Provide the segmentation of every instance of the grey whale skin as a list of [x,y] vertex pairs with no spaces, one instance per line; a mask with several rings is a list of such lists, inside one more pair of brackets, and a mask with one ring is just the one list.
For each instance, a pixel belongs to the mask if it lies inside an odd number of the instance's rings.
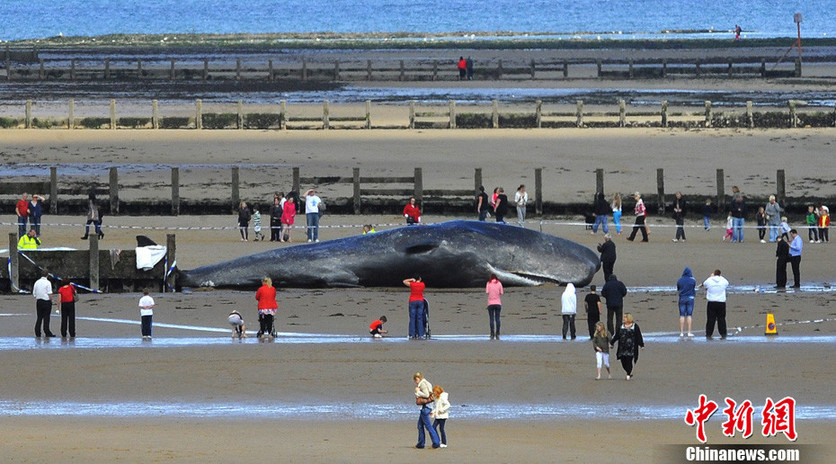
[[370,234],[280,248],[186,271],[179,271],[178,284],[182,287],[205,287],[254,288],[259,286],[263,276],[270,276],[275,286],[300,288],[323,287],[401,287],[403,279],[420,275],[428,287],[466,288],[484,286],[493,272],[506,286],[531,286],[549,282],[564,284],[570,282],[577,286],[586,286],[600,267],[599,256],[589,248],[562,238],[515,226],[486,222],[457,220],[437,224],[408,226]]

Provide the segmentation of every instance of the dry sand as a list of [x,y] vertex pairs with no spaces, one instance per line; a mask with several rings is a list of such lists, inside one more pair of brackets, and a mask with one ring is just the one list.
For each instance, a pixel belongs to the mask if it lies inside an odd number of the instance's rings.
[[[831,452],[834,433],[832,384],[836,308],[830,290],[793,293],[738,292],[729,296],[729,325],[743,330],[726,341],[706,342],[702,336],[706,301],[700,294],[695,312],[695,340],[679,341],[674,292],[630,292],[625,303],[647,335],[634,380],[626,382],[615,359],[613,380],[594,382],[594,356],[580,318],[578,342],[558,342],[561,287],[510,288],[503,299],[503,341],[489,342],[482,290],[430,291],[434,340],[406,342],[406,289],[281,290],[277,325],[286,334],[275,343],[230,342],[223,331],[228,311],[239,308],[253,328],[255,308],[252,292],[201,291],[190,294],[157,294],[156,322],[196,328],[156,326],[154,342],[141,344],[137,325],[81,319],[76,344],[36,343],[31,335],[34,307],[31,296],[0,295],[0,337],[0,406],[0,455],[10,462],[184,462],[274,460],[297,462],[412,462],[428,459],[455,462],[506,462],[671,461],[664,444],[698,444],[683,418],[702,392],[722,405],[723,398],[750,399],[758,412],[767,397],[793,396],[799,403],[798,442]],[[302,165],[303,174],[347,174],[356,165],[367,175],[409,175],[416,166],[424,167],[425,188],[471,187],[474,167],[483,167],[486,186],[532,183],[534,167],[544,167],[544,195],[551,201],[589,198],[594,188],[594,168],[605,168],[607,191],[655,190],[655,168],[665,168],[667,189],[697,196],[712,194],[715,168],[725,168],[727,186],[735,183],[752,196],[772,193],[776,169],[787,168],[788,192],[832,197],[831,161],[833,130],[682,131],[632,130],[570,130],[287,132],[2,131],[4,162],[43,163],[283,164],[285,169],[247,169],[246,197],[261,198],[290,185],[290,165]],[[722,242],[719,217],[707,233],[690,217],[687,243],[672,243],[672,219],[654,217],[650,244],[630,243],[618,236],[616,273],[629,287],[672,286],[687,264],[700,280],[719,267],[735,286],[770,286],[774,277],[774,246],[757,243],[753,229],[740,246]],[[181,231],[178,226],[233,227],[231,216],[107,217],[103,247],[132,248],[138,225],[160,227],[143,232],[162,242],[167,230],[177,232],[179,264],[185,269],[271,248],[270,242],[240,243],[235,230]],[[418,369],[450,391],[454,407],[448,426],[450,449],[413,451],[417,410],[411,398],[411,374]],[[83,295],[78,316],[138,321],[137,294]],[[833,280],[834,246],[804,243],[803,282],[823,288]],[[228,169],[181,174],[189,196],[214,195],[222,199]],[[47,245],[79,247],[80,218],[45,216],[45,228]],[[710,444],[791,444],[783,437],[761,438],[757,411],[755,438],[722,439],[719,419],[707,425]],[[576,225],[547,223],[542,230],[592,246],[601,240]],[[165,190],[166,173],[138,173],[124,183],[137,186],[133,196],[144,197],[149,189]],[[399,222],[398,216],[325,216],[323,226]],[[369,322],[387,313],[391,338],[373,342],[365,336]],[[775,313],[781,334],[770,343],[762,334],[766,313]],[[359,231],[353,227],[324,229],[325,240]],[[343,196],[340,187],[325,185],[324,196]],[[324,338],[304,343],[299,334],[325,334]],[[553,218],[557,222],[573,222],[578,218]],[[449,219],[430,215],[428,221]]]

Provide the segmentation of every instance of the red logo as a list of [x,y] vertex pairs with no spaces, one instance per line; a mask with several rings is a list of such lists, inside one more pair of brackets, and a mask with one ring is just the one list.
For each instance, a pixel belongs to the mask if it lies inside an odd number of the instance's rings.
[[[791,397],[786,397],[777,402],[767,397],[764,406],[761,411],[762,419],[761,423],[762,427],[761,432],[764,437],[772,437],[782,432],[788,440],[793,441],[797,440],[797,433],[795,427],[795,412],[796,400]],[[722,410],[727,419],[721,424],[723,435],[729,437],[734,437],[736,432],[740,432],[745,440],[753,435],[753,421],[754,407],[751,401],[747,399],[738,405],[736,401],[727,397],[725,401],[727,407]],[[684,418],[687,425],[697,427],[696,434],[696,439],[702,443],[708,442],[705,430],[705,424],[718,408],[717,403],[707,399],[706,395],[700,394],[698,407],[693,410],[687,410]]]

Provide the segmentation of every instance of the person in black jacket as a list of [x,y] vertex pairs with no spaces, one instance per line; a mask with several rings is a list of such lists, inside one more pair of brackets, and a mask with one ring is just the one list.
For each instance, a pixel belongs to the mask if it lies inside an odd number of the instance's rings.
[[608,215],[613,211],[605,198],[604,193],[599,191],[595,194],[594,210],[596,218],[592,228],[592,232],[593,236],[597,232],[599,224],[601,224],[603,233],[608,234],[609,233],[608,226]]
[[496,200],[495,209],[495,215],[497,223],[505,223],[504,217],[507,213],[508,205],[508,199],[505,193],[504,194],[504,189],[500,187],[498,190],[498,195]]
[[622,319],[623,307],[623,298],[627,293],[627,287],[620,281],[618,281],[616,275],[612,274],[607,281],[601,290],[601,295],[607,300],[607,322],[609,333],[614,333],[615,325]]
[[615,333],[610,344],[612,348],[617,340],[619,344],[616,356],[621,362],[626,374],[626,380],[631,380],[633,376],[633,364],[638,361],[639,354],[639,350],[644,348],[643,338],[639,326],[634,321],[631,313],[627,313],[623,315],[622,324]]
[[682,192],[676,192],[674,201],[672,205],[673,217],[675,219],[676,229],[675,237],[672,242],[685,241],[686,239],[684,229],[684,220],[686,213],[686,202],[681,193]]
[[614,264],[616,260],[616,245],[611,239],[611,235],[607,233],[604,237],[604,242],[598,245],[597,249],[601,254],[600,258],[601,260],[605,283],[608,281],[613,272]]
[[744,224],[746,213],[746,206],[741,194],[740,196],[735,196],[730,208],[733,219],[733,233],[731,242],[733,243],[737,242],[741,244],[744,240]]
[[785,290],[787,281],[787,264],[790,258],[789,251],[789,245],[780,235],[776,239],[777,243],[776,254],[776,288]]
[[241,237],[241,241],[248,241],[248,225],[251,218],[252,214],[246,202],[242,201],[238,209],[238,226]]

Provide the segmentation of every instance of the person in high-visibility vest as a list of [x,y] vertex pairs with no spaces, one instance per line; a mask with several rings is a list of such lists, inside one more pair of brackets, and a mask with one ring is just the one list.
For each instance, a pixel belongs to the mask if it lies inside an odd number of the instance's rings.
[[21,237],[18,243],[18,249],[37,249],[41,245],[41,241],[37,236],[35,229],[31,229],[27,234]]

